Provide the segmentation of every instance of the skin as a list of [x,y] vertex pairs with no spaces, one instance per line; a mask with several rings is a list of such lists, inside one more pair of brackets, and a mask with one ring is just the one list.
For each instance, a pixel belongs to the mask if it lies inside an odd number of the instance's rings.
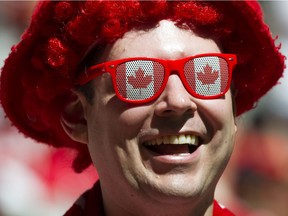
[[[105,211],[107,216],[120,215],[184,215],[212,215],[212,211],[214,192],[217,182],[227,164],[233,148],[236,129],[235,121],[232,109],[232,100],[230,90],[223,98],[206,100],[194,98],[185,89],[178,75],[174,74],[170,75],[167,85],[161,96],[154,101],[147,104],[133,105],[122,102],[115,95],[110,76],[107,72],[94,80],[95,96],[92,104],[88,103],[82,94],[77,93],[78,99],[70,106],[81,107],[83,117],[85,123],[66,131],[71,138],[88,145],[92,160],[98,172],[100,179]],[[204,53],[221,53],[220,49],[215,41],[199,37],[191,31],[177,28],[172,21],[163,20],[155,28],[143,31],[139,30],[127,32],[123,37],[105,49],[104,53],[97,63],[130,57],[137,57],[141,56],[165,59],[177,59]],[[154,156],[143,147],[143,142],[164,135],[178,135],[181,134],[193,134],[201,137],[202,145],[191,155],[189,161],[184,155],[160,157]]]

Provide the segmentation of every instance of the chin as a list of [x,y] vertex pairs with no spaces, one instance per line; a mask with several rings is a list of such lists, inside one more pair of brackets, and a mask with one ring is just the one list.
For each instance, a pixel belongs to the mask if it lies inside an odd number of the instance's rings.
[[189,178],[185,177],[180,177],[178,173],[177,175],[167,177],[166,175],[163,180],[163,176],[157,178],[157,182],[154,181],[149,184],[143,185],[140,187],[145,190],[147,195],[153,199],[157,199],[158,201],[170,203],[175,204],[175,202],[181,202],[185,203],[194,201],[193,202],[201,197],[211,195],[212,198],[216,187],[212,185],[205,185],[202,181]]

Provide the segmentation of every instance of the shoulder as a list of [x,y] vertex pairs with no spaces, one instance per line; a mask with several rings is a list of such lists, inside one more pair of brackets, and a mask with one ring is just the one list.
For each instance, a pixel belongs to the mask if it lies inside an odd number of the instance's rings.
[[98,180],[93,187],[81,195],[78,199],[72,206],[64,215],[65,216],[77,216],[81,215],[86,216],[96,215],[100,216],[104,215],[104,210],[103,206],[102,197],[100,186],[100,182]]
[[222,205],[220,204],[215,200],[214,199],[213,215],[214,216],[235,216],[235,214],[234,214],[228,209]]

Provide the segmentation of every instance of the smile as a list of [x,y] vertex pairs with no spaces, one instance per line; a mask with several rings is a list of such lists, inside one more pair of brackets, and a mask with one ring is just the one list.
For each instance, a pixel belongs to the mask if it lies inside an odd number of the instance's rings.
[[179,135],[175,135],[158,137],[154,139],[147,141],[143,144],[147,149],[159,155],[173,155],[190,154],[194,152],[199,146],[199,139],[197,136],[188,134],[186,135],[183,134]]

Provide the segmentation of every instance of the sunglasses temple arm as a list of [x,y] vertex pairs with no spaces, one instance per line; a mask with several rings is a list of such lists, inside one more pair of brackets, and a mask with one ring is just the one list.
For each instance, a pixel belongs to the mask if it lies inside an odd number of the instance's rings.
[[86,70],[82,73],[80,75],[76,81],[76,84],[79,85],[83,85],[85,84],[106,72],[105,68],[105,64],[100,64],[95,66],[94,66]]

